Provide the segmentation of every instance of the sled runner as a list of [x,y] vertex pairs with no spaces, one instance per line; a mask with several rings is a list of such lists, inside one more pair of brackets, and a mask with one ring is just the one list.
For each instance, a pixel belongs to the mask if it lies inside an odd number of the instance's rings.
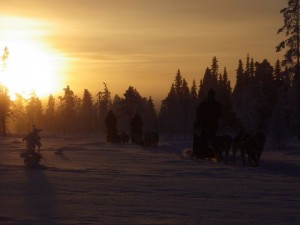
[[21,158],[24,158],[24,165],[32,168],[37,167],[41,165],[39,163],[42,157],[42,155],[41,154],[36,152],[32,153],[31,153],[27,151],[28,152],[22,152],[20,155]]
[[197,127],[194,127],[193,136],[193,156],[198,159],[215,159],[218,161],[220,161],[220,157],[218,153],[212,144],[212,140],[207,138],[206,136],[201,133],[201,129]]

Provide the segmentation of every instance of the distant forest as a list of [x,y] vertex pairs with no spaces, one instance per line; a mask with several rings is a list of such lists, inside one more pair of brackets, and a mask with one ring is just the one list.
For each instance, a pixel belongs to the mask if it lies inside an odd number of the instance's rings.
[[240,59],[236,71],[236,85],[232,87],[225,67],[220,71],[217,58],[213,57],[211,65],[205,71],[203,77],[198,84],[194,80],[190,86],[179,70],[175,73],[175,77],[168,94],[162,101],[159,112],[156,111],[151,97],[142,97],[135,87],[129,86],[122,96],[116,95],[112,97],[107,85],[103,82],[103,89],[94,96],[85,88],[81,97],[75,94],[69,85],[64,90],[64,94],[55,99],[51,94],[44,109],[41,100],[33,93],[29,99],[25,99],[19,94],[14,101],[10,100],[6,88],[2,86],[0,92],[0,114],[1,134],[4,136],[11,133],[25,133],[31,130],[34,125],[46,131],[62,134],[99,133],[106,133],[104,121],[107,114],[111,108],[118,120],[118,131],[130,133],[129,122],[136,112],[140,113],[144,122],[143,131],[156,132],[188,136],[192,134],[198,104],[205,98],[208,90],[212,87],[216,92],[217,100],[221,102],[223,111],[220,123],[220,133],[233,133],[242,127],[249,132],[254,132],[257,128],[262,129],[274,140],[284,140],[296,134],[296,93],[293,74],[290,70],[281,67],[281,62],[277,61],[273,67],[267,59],[256,63],[248,54],[245,63]]

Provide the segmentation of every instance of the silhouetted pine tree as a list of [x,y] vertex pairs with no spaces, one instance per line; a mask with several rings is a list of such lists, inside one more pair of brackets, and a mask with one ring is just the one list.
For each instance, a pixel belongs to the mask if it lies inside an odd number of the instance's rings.
[[94,114],[93,101],[91,93],[86,89],[84,89],[83,97],[82,102],[81,115],[81,119],[82,125],[81,125],[83,132],[85,132],[89,133],[93,131],[94,118]]
[[106,83],[103,83],[104,87],[104,91],[101,91],[97,93],[96,98],[97,99],[95,105],[97,117],[96,121],[98,129],[96,130],[104,132],[106,128],[105,129],[105,124],[104,122],[107,115],[112,106],[111,92],[109,90]]
[[215,90],[217,98],[218,96],[218,77],[219,73],[218,72],[219,68],[218,61],[216,57],[213,57],[212,62],[211,69],[207,68],[205,72],[202,80],[200,80],[200,85],[198,95],[199,102],[202,102],[206,97],[209,89],[211,88]]
[[197,99],[197,91],[195,82],[194,82],[192,91],[190,91],[187,81],[183,78],[179,69],[178,70],[169,92],[168,95],[162,102],[159,115],[160,130],[164,132],[168,132],[174,134],[184,134],[186,137],[192,130],[192,125],[194,121],[195,115],[194,109]]
[[245,82],[249,82],[251,78],[251,66],[249,54],[248,54],[246,58],[246,63],[245,67],[244,76]]
[[166,98],[162,100],[160,109],[159,114],[159,128],[161,132],[167,132],[174,133],[175,131],[174,125],[176,118],[175,119],[176,109],[175,105],[176,97],[174,83],[172,83],[171,86],[170,90]]
[[216,92],[218,96],[217,90],[218,88],[218,74],[219,74],[218,72],[219,68],[218,61],[215,55],[212,60],[211,71],[211,77],[212,75],[211,79],[210,88],[213,88]]
[[45,120],[44,125],[46,130],[47,129],[49,131],[53,131],[57,129],[56,124],[56,118],[55,103],[55,99],[52,94],[51,94],[48,99],[48,101],[45,116]]
[[144,128],[145,132],[158,132],[158,120],[157,115],[153,101],[151,96],[147,99],[144,118],[145,119],[144,124]]
[[198,100],[197,87],[196,82],[194,79],[192,82],[192,85],[190,89],[190,94],[192,101],[194,104],[194,106],[197,102]]
[[206,70],[204,74],[203,79],[200,80],[199,90],[198,92],[198,96],[199,102],[202,102],[206,97],[209,89],[213,87],[212,82],[213,84],[212,79],[211,70],[208,68],[206,68]]
[[141,116],[144,109],[143,103],[145,102],[143,98],[139,93],[133,86],[129,86],[129,88],[125,91],[124,96],[123,106],[122,110],[124,115],[129,116],[127,117],[131,119],[137,112],[139,112]]
[[137,90],[133,86],[129,86],[129,88],[125,91],[124,96],[124,98],[118,97],[120,96],[115,96],[115,99],[114,99],[112,108],[115,114],[118,119],[118,130],[121,132],[125,131],[125,132],[129,133],[130,131],[130,122],[134,115],[138,112],[142,118],[145,126],[145,113],[147,101],[147,99],[142,97]]
[[232,107],[232,90],[230,80],[229,82],[227,71],[225,66],[223,74],[219,75],[218,87],[217,91],[219,94],[218,100],[219,100],[222,106],[222,114],[220,124],[221,124],[220,128],[221,132],[225,132],[229,129],[234,127],[234,115]]
[[187,135],[191,133],[192,129],[192,125],[194,121],[193,122],[192,118],[194,114],[192,110],[193,110],[192,97],[191,99],[190,90],[188,84],[184,78],[183,79],[182,81],[181,92],[179,96],[179,107],[182,108],[181,115],[180,114],[181,118],[179,121],[180,122],[178,130],[182,129],[182,130],[184,134],[186,138],[187,136]]
[[275,81],[273,75],[273,68],[270,63],[266,60],[264,60],[260,63],[256,63],[255,77],[254,82],[255,80],[255,97],[258,101],[258,105],[257,109],[259,114],[259,122],[258,126],[261,128],[266,129],[268,125],[269,120],[272,114],[272,111],[277,97],[275,93],[276,93],[276,88]]
[[253,86],[253,82],[246,82],[245,73],[242,60],[239,60],[238,66],[236,74],[236,84],[233,91],[232,98],[233,110],[235,114],[236,120],[236,128],[243,128],[247,132],[254,132],[257,127],[259,118],[257,110],[258,105],[257,100],[255,96],[255,90]]
[[73,114],[70,118],[70,125],[68,133],[72,133],[72,134],[81,132],[83,131],[82,126],[82,99],[76,95],[75,96],[75,92],[74,95],[74,103]]
[[23,134],[27,132],[28,130],[25,122],[25,99],[20,94],[16,94],[15,96],[15,100],[13,102],[12,106],[12,110],[16,113],[15,115],[15,119],[13,119],[13,123],[11,125],[12,128],[15,133],[19,134]]
[[26,117],[27,123],[28,131],[31,131],[32,130],[32,126],[34,125],[38,127],[41,127],[42,121],[42,110],[43,112],[41,100],[37,97],[35,93],[32,93],[25,108]]
[[300,139],[300,7],[299,0],[288,0],[288,6],[284,8],[280,11],[284,17],[284,24],[278,31],[278,33],[284,33],[287,38],[279,43],[276,47],[276,51],[281,51],[287,49],[284,55],[284,60],[282,61],[283,65],[287,67],[294,76],[293,83],[293,87],[295,95],[295,101],[297,116],[296,115],[297,121],[297,134],[298,142]]
[[[162,101],[161,109],[160,112],[159,117],[161,124],[161,130],[167,132],[174,134],[175,133],[183,133],[182,132],[183,127],[182,124],[184,107],[186,106],[181,105],[182,100],[184,91],[183,90],[182,85],[183,87],[183,79],[181,75],[179,68],[176,74],[174,81],[171,86],[170,91],[168,94],[167,98]],[[186,81],[184,81],[184,82],[186,86]],[[181,128],[181,132],[180,132],[180,128]]]
[[182,88],[183,80],[180,70],[178,69],[177,73],[174,80],[174,86],[176,95],[180,95],[180,93]]
[[269,129],[269,134],[271,141],[273,145],[279,148],[283,147],[288,139],[289,135],[292,131],[291,126],[291,120],[293,116],[293,111],[291,105],[290,106],[291,83],[288,70],[282,71],[279,60],[275,64],[274,74],[276,87],[276,102],[274,105],[272,115],[270,120]]
[[197,85],[196,87],[196,82],[197,81],[193,80],[192,85],[190,90],[191,104],[191,125],[192,127],[195,120],[196,120],[196,110],[199,103],[198,94]]
[[11,117],[13,113],[12,108],[12,103],[8,94],[8,90],[4,86],[0,85],[0,123],[1,135],[3,136],[7,136],[7,119]]
[[235,99],[236,102],[238,100],[238,96],[242,90],[245,86],[245,82],[244,73],[243,64],[242,60],[239,60],[238,67],[236,71],[236,83],[234,88],[233,95]]
[[82,104],[83,102],[81,98],[76,95],[74,96],[75,102],[75,111],[74,115],[73,124],[72,132],[76,133],[85,131],[82,128],[83,119],[82,116]]
[[62,130],[64,134],[68,134],[73,132],[75,128],[76,124],[74,124],[76,117],[76,101],[75,96],[73,91],[71,90],[69,85],[67,85],[67,87],[63,89],[64,91],[64,96],[60,97],[61,105],[60,104],[61,116],[61,120],[60,122],[62,126]]

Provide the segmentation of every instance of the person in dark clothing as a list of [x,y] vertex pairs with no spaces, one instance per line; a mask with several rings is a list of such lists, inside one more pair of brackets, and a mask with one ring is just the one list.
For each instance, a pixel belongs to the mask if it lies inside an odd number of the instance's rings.
[[114,143],[117,137],[117,119],[112,110],[110,110],[107,115],[105,119],[105,123],[107,130],[107,136],[106,141],[109,143]]
[[130,124],[131,130],[131,141],[132,143],[141,144],[143,143],[143,130],[142,132],[143,121],[138,111],[132,119]]
[[208,145],[208,142],[213,140],[216,135],[218,128],[218,121],[221,115],[221,103],[215,100],[215,92],[213,89],[209,89],[206,99],[200,103],[197,109],[197,118],[193,128],[195,129],[194,133],[193,154],[198,158],[208,158],[215,157],[215,153],[212,150]]
[[32,132],[27,135],[23,138],[23,141],[26,141],[26,148],[28,153],[35,153],[36,145],[38,148],[38,152],[40,152],[40,149],[42,145],[40,141],[41,137],[39,136],[39,132],[43,131],[42,130],[37,128],[33,125],[33,129]]

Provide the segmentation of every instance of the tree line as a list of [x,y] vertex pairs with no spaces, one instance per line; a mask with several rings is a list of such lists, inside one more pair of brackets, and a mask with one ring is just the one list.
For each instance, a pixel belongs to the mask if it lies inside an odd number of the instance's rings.
[[129,125],[131,119],[136,112],[140,113],[144,121],[144,129],[150,132],[157,131],[157,114],[151,97],[147,98],[141,96],[135,88],[131,86],[126,90],[123,96],[115,95],[113,100],[105,82],[103,90],[98,92],[94,97],[88,89],[84,89],[82,97],[78,97],[71,88],[70,85],[63,89],[63,95],[56,98],[51,94],[48,99],[47,104],[43,109],[42,102],[36,94],[32,93],[29,99],[24,99],[21,95],[17,95],[15,100],[10,100],[7,89],[4,86],[0,91],[0,123],[2,130],[1,135],[5,136],[10,133],[25,133],[30,131],[34,125],[41,128],[46,131],[62,134],[97,133],[105,132],[105,125],[104,120],[109,110],[113,111],[118,119],[118,130],[128,132],[130,128]]
[[178,70],[167,97],[163,100],[159,114],[159,119],[160,129],[165,132],[180,133],[190,134],[195,120],[195,111],[197,106],[206,96],[209,89],[212,88],[216,91],[216,99],[221,102],[222,108],[222,117],[220,123],[220,133],[233,133],[240,129],[244,129],[246,132],[253,133],[258,129],[263,130],[275,141],[282,141],[296,134],[296,123],[297,119],[296,108],[296,88],[294,74],[286,67],[283,69],[280,61],[277,61],[273,67],[267,59],[260,62],[256,62],[247,55],[245,62],[239,60],[236,72],[236,85],[232,88],[225,66],[222,72],[219,71],[218,61],[216,57],[213,58],[211,66],[207,68],[197,87],[195,80],[189,88],[180,70]]
[[166,97],[162,100],[159,112],[156,111],[151,97],[142,97],[135,87],[129,86],[122,96],[116,95],[113,98],[105,82],[102,89],[94,97],[88,89],[84,89],[81,97],[75,94],[69,85],[63,89],[63,95],[56,98],[51,94],[48,99],[47,104],[44,109],[40,98],[33,93],[29,99],[24,99],[21,95],[17,95],[15,100],[10,100],[6,89],[2,86],[0,93],[0,119],[2,135],[7,135],[8,128],[17,133],[29,132],[34,124],[44,130],[63,134],[92,133],[106,132],[104,121],[109,109],[113,111],[118,119],[118,131],[129,133],[129,122],[136,112],[140,113],[144,122],[144,131],[159,132],[188,136],[192,134],[198,104],[205,98],[208,90],[212,87],[216,92],[216,99],[222,103],[222,117],[220,123],[220,133],[236,132],[241,127],[249,132],[254,132],[256,128],[263,129],[275,140],[283,140],[296,133],[296,103],[297,96],[294,75],[289,69],[281,67],[281,62],[277,61],[273,67],[267,59],[257,63],[248,55],[245,61],[239,60],[236,72],[236,83],[233,89],[226,68],[220,70],[217,57],[213,57],[211,66],[207,67],[198,85],[194,79],[190,86],[179,69],[176,74]]
[[[162,100],[159,112],[155,111],[152,97],[146,98],[141,96],[135,88],[131,86],[126,90],[123,96],[116,95],[113,100],[105,82],[103,91],[99,91],[94,99],[89,91],[85,89],[81,98],[74,94],[69,85],[64,90],[64,94],[56,99],[50,94],[48,103],[44,112],[40,99],[33,93],[28,100],[19,95],[14,102],[10,100],[8,91],[5,87],[0,85],[0,131],[3,136],[7,135],[8,125],[8,118],[14,122],[8,126],[19,132],[28,131],[33,124],[41,126],[46,130],[67,134],[84,132],[85,133],[100,132],[105,130],[104,119],[111,108],[118,118],[118,129],[125,132],[129,130],[129,121],[136,112],[140,113],[144,121],[144,130],[151,132],[156,131],[175,134],[182,134],[186,136],[192,133],[196,107],[205,97],[209,89],[213,88],[217,94],[217,99],[221,102],[223,111],[220,123],[220,133],[234,132],[241,128],[249,132],[253,132],[257,129],[262,129],[269,134],[272,140],[281,142],[289,137],[297,136],[300,141],[300,7],[299,0],[289,0],[286,7],[280,11],[284,18],[284,24],[277,32],[285,34],[286,38],[276,46],[276,51],[286,50],[283,61],[277,61],[274,66],[266,59],[261,62],[256,62],[248,55],[245,61],[239,60],[236,72],[236,85],[232,88],[227,72],[226,67],[220,72],[217,58],[213,57],[211,66],[207,68],[198,86],[194,80],[190,87],[178,68],[176,75],[167,96]],[[8,50],[6,47],[1,61],[5,61],[8,56]]]

